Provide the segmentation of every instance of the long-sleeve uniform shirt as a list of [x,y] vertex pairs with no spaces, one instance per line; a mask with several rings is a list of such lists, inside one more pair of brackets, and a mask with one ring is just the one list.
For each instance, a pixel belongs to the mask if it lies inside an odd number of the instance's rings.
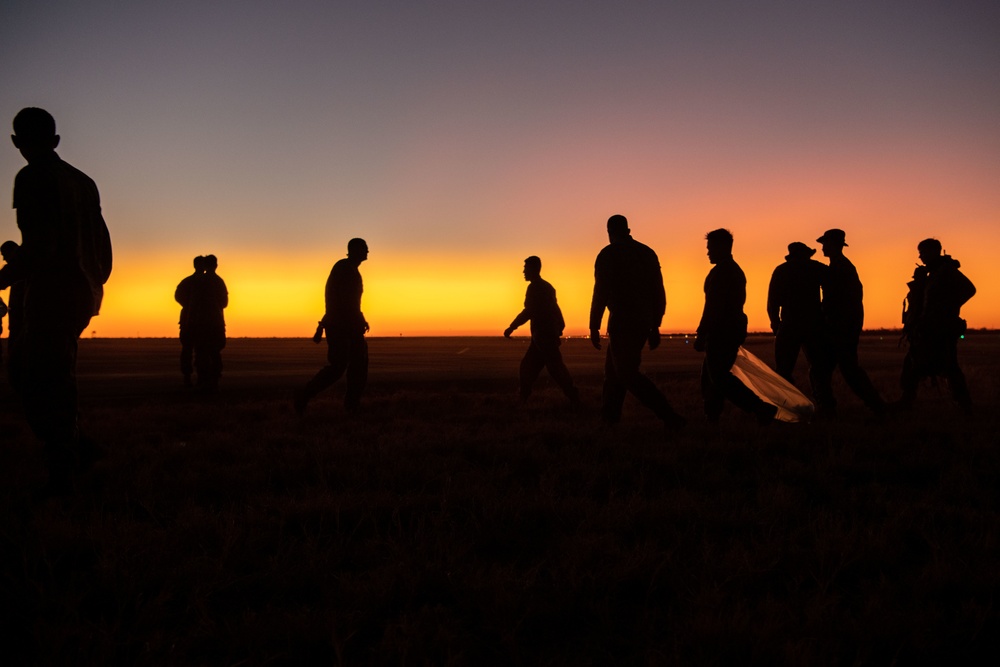
[[353,334],[364,333],[366,322],[361,309],[361,302],[363,291],[363,283],[357,262],[349,258],[344,258],[335,263],[328,278],[325,289],[326,313],[324,317],[324,325],[328,332],[333,331]]
[[746,298],[746,276],[739,266],[731,257],[720,261],[711,269],[704,282],[705,302],[703,312],[697,331],[697,337],[702,340],[742,344],[746,337],[747,327],[747,318],[743,310]]
[[822,321],[821,290],[825,281],[828,267],[816,260],[806,259],[790,259],[774,269],[769,286],[767,304],[767,311],[772,328],[778,328],[778,324],[789,324],[801,326],[819,326]]
[[823,297],[822,306],[825,319],[831,329],[835,332],[842,334],[858,335],[862,331],[864,319],[863,296],[863,287],[856,269],[852,262],[845,257],[831,257],[826,280],[823,287]]
[[608,333],[613,335],[616,329],[647,330],[660,327],[666,306],[666,299],[661,270],[657,255],[651,248],[629,237],[625,240],[609,243],[599,254],[595,262],[595,281],[590,314],[590,330],[599,330],[605,308],[609,311]]
[[94,180],[53,154],[23,167],[15,178],[13,207],[17,209],[17,223],[22,235],[21,249],[17,263],[0,269],[0,290],[23,278],[25,317],[29,320],[59,321],[66,317],[85,325],[91,316],[98,314],[103,296],[103,286],[111,273],[112,255],[110,236],[101,212],[99,194]]
[[557,338],[561,336],[565,325],[564,319],[556,299],[556,291],[550,283],[538,277],[530,282],[526,292],[524,308],[511,323],[510,328],[516,329],[530,320],[530,330],[533,339],[546,339]]

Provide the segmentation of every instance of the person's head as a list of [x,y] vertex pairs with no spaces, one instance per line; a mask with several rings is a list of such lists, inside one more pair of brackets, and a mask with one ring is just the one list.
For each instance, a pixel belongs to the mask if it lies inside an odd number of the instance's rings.
[[367,259],[369,251],[366,241],[360,238],[352,238],[348,243],[347,248],[348,254],[348,258],[355,260],[359,263],[364,261]]
[[210,254],[203,258],[203,264],[204,270],[210,273],[214,273],[217,269],[218,265],[218,261],[215,255]]
[[791,261],[797,260],[802,261],[810,259],[815,254],[816,250],[808,247],[806,244],[799,242],[793,242],[788,245],[788,253],[784,259]]
[[20,252],[20,247],[16,242],[9,240],[0,244],[0,256],[2,256],[5,262],[10,263],[16,260]]
[[625,216],[617,214],[610,217],[607,222],[607,230],[610,241],[620,240],[628,238],[630,233],[628,222]]
[[205,256],[196,256],[193,261],[193,266],[196,271],[200,273],[205,270]]
[[540,276],[541,264],[540,258],[536,256],[530,256],[524,260],[524,267],[523,272],[525,280],[530,282],[532,280]]
[[26,160],[30,162],[53,152],[59,143],[59,137],[56,133],[55,120],[48,112],[39,108],[29,107],[21,110],[15,117],[13,121],[14,134],[11,135],[12,142]]
[[822,245],[822,249],[824,256],[830,257],[843,255],[843,248],[849,246],[846,242],[846,234],[843,230],[837,229],[829,229],[820,237],[816,240]]
[[929,238],[920,242],[917,247],[920,260],[926,267],[933,264],[936,259],[940,258],[942,251],[942,246],[939,240],[933,238]]
[[724,259],[732,255],[733,237],[731,231],[721,228],[709,232],[706,236],[708,255],[710,263],[715,264]]

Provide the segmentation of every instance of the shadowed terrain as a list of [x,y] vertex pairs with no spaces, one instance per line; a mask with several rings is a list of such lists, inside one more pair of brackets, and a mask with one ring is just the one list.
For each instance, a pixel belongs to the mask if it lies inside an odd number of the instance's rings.
[[[564,341],[562,352],[589,410],[575,412],[544,372],[527,404],[517,403],[517,367],[528,338],[371,339],[369,384],[359,416],[344,414],[342,383],[318,397],[300,420],[291,409],[291,394],[324,362],[325,348],[304,340],[233,339],[226,346],[220,394],[206,397],[181,386],[176,340],[82,340],[78,368],[84,427],[107,451],[69,499],[34,499],[45,478],[40,452],[6,387],[0,390],[0,594],[5,654],[34,664],[776,664],[959,663],[1000,652],[1000,624],[994,601],[1000,596],[1000,335],[970,334],[959,353],[978,409],[970,420],[949,403],[945,387],[922,386],[916,411],[876,422],[837,379],[840,420],[829,424],[775,424],[765,429],[731,407],[714,428],[700,418],[699,355],[677,335],[644,356],[643,368],[691,424],[668,440],[656,418],[629,398],[621,425],[604,429],[597,416],[604,356],[583,339]],[[865,336],[860,358],[879,390],[893,400],[903,353],[889,334]],[[747,348],[770,363],[772,337],[751,337]]]

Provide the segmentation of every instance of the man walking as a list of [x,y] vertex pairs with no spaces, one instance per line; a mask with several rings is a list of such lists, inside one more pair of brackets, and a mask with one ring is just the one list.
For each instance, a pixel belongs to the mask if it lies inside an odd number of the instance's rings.
[[523,274],[525,281],[529,282],[522,311],[514,319],[503,334],[508,339],[518,327],[530,321],[531,342],[520,364],[520,397],[523,402],[530,396],[533,384],[543,368],[547,368],[550,375],[569,399],[573,406],[579,406],[579,394],[563,361],[559,350],[561,337],[565,324],[562,314],[557,302],[555,289],[540,276],[541,260],[534,255],[524,260]]
[[28,423],[44,443],[49,475],[49,492],[62,494],[71,490],[72,475],[93,461],[96,451],[90,441],[80,435],[77,416],[77,389],[75,375],[78,338],[94,315],[98,315],[103,296],[103,286],[112,271],[112,250],[110,236],[101,212],[98,189],[91,178],[60,159],[55,150],[59,143],[53,116],[39,108],[24,108],[14,117],[12,141],[28,163],[16,176],[13,202],[22,239],[18,261],[0,269],[0,290],[19,280],[24,280],[24,329],[17,362],[23,373],[20,392]]
[[960,308],[977,293],[975,286],[959,269],[961,264],[949,255],[942,255],[942,244],[936,239],[930,238],[920,242],[917,247],[921,263],[914,275],[914,280],[909,283],[908,308],[904,317],[904,333],[909,341],[909,349],[905,357],[901,377],[902,397],[898,404],[904,409],[911,409],[915,399],[920,378],[942,376],[947,379],[950,392],[954,400],[967,412],[972,411],[971,399],[965,377],[958,363],[957,352],[958,339],[965,333],[966,323],[960,316]]
[[852,262],[844,255],[843,248],[848,246],[845,232],[839,229],[829,229],[817,240],[822,246],[823,255],[829,258],[829,267],[823,289],[822,305],[829,360],[814,389],[819,416],[829,418],[834,417],[836,404],[831,385],[833,370],[838,367],[848,386],[876,416],[884,414],[886,405],[866,373],[860,366],[858,359],[858,348],[864,320],[863,287],[856,269]]
[[775,338],[775,361],[777,373],[794,385],[794,370],[800,350],[804,352],[809,368],[810,382],[815,393],[815,374],[821,369],[823,362],[823,319],[821,299],[821,290],[829,267],[811,258],[817,252],[799,241],[789,244],[785,262],[774,269],[769,285],[767,303],[767,311]]
[[325,291],[326,312],[320,324],[326,334],[328,345],[328,363],[302,388],[296,391],[293,404],[297,414],[303,414],[309,401],[316,395],[334,383],[346,372],[347,380],[345,407],[350,414],[359,411],[361,396],[367,380],[368,366],[368,350],[365,335],[370,329],[361,310],[363,283],[359,268],[360,264],[367,260],[369,252],[366,242],[359,237],[348,241],[347,256],[334,264],[327,281]]
[[607,229],[610,243],[599,254],[595,262],[595,282],[590,313],[590,339],[595,348],[601,350],[600,329],[605,309],[609,310],[608,329],[608,344],[602,400],[602,419],[609,424],[617,424],[620,420],[626,392],[631,392],[645,406],[653,411],[664,423],[667,431],[682,428],[686,420],[676,413],[655,384],[639,371],[642,349],[648,343],[651,351],[660,345],[659,327],[665,311],[666,301],[661,270],[656,253],[649,247],[632,239],[626,218],[620,214],[608,218]]
[[695,349],[704,353],[701,382],[705,413],[711,423],[719,422],[726,398],[743,410],[754,415],[762,426],[770,423],[777,413],[777,407],[762,400],[730,371],[747,334],[747,318],[743,310],[746,298],[746,276],[732,256],[733,236],[727,229],[717,229],[706,234],[708,257],[713,266],[704,283],[705,302],[694,345]]

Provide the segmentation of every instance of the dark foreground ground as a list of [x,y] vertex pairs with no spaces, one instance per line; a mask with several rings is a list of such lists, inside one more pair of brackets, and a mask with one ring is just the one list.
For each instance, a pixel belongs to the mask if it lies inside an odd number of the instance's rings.
[[[716,428],[700,419],[699,355],[676,336],[646,358],[646,369],[691,425],[668,441],[654,418],[629,398],[621,426],[604,430],[594,414],[571,412],[545,375],[527,406],[516,403],[516,374],[525,339],[374,339],[364,413],[350,419],[341,411],[342,385],[316,400],[302,420],[291,411],[290,393],[322,364],[325,349],[303,340],[232,340],[225,352],[226,371],[219,396],[203,396],[180,387],[175,340],[82,340],[79,373],[85,427],[108,451],[71,498],[36,500],[44,479],[40,453],[5,386],[0,387],[0,664],[77,665],[342,665],[994,664],[1000,655],[1000,335],[982,333],[963,342],[961,356],[979,409],[970,420],[951,407],[943,387],[925,387],[918,411],[876,423],[839,384],[840,418],[836,423],[759,426],[731,409]],[[861,360],[888,398],[894,398],[901,355],[893,335],[866,337]],[[603,358],[584,340],[570,340],[563,352],[590,408],[598,407]],[[761,336],[747,347],[769,362],[771,340]]]

